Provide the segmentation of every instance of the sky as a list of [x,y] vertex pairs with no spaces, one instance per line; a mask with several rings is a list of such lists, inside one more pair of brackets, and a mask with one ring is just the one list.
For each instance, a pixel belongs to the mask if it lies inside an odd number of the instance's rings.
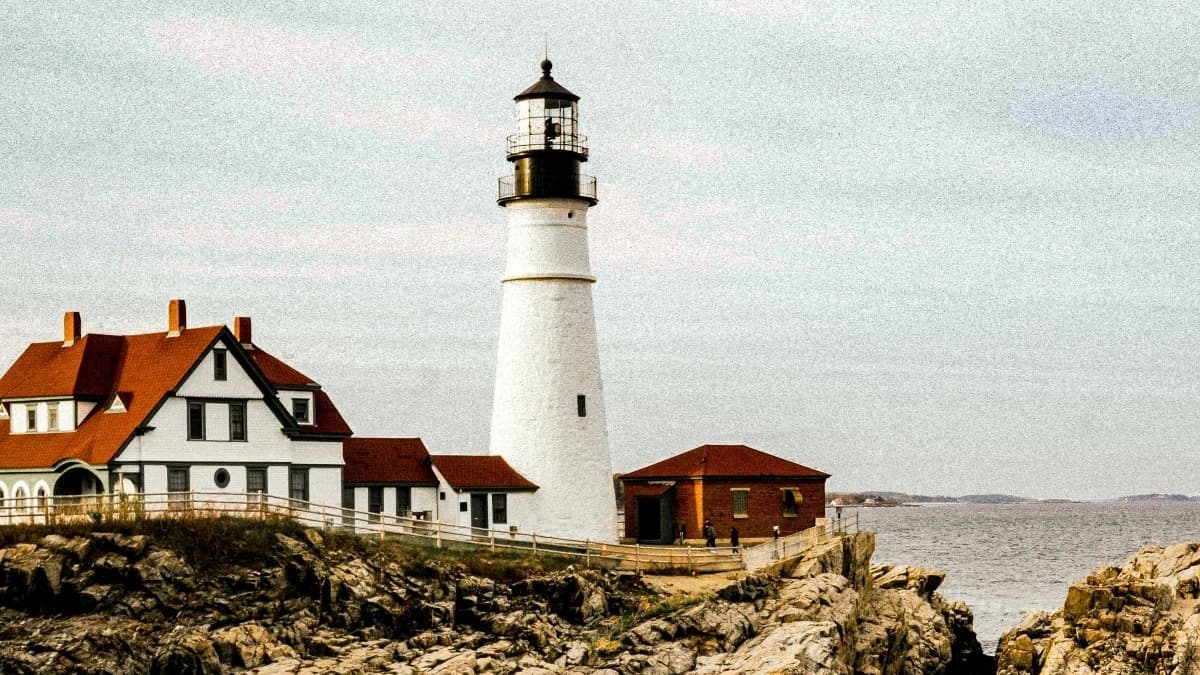
[[168,299],[186,298],[190,325],[231,324],[235,315],[253,317],[255,342],[319,381],[360,436],[421,436],[434,453],[486,453],[498,331],[505,214],[495,203],[497,178],[508,173],[504,138],[516,125],[512,96],[534,82],[547,51],[557,80],[577,94],[600,196],[588,219],[605,400],[614,470],[629,471],[703,443],[743,443],[831,473],[828,489],[1096,498],[1147,492],[1200,493],[1200,51],[1200,5],[1193,2],[777,2],[770,0],[640,3],[599,2],[295,3],[12,3],[0,17],[0,370],[13,362],[29,342],[60,339],[63,311],[81,311],[85,332],[122,334],[165,330]]

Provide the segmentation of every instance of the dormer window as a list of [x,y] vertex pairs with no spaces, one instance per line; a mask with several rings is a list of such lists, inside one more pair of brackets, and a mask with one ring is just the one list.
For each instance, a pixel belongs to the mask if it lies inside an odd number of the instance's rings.
[[37,423],[36,406],[30,405],[26,407],[26,415],[27,423],[26,430],[29,432],[35,432],[37,429]]
[[48,431],[59,431],[58,406],[56,403],[52,403],[47,407],[48,417]]
[[213,349],[214,380],[219,381],[223,381],[227,380],[227,350],[223,349]]
[[307,423],[310,421],[309,408],[309,402],[307,398],[292,398],[292,414],[297,423]]

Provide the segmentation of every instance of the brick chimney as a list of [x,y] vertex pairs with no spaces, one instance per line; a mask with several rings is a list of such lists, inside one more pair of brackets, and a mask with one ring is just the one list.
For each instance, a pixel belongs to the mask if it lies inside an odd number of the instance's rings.
[[172,299],[169,304],[169,317],[168,332],[166,337],[170,338],[179,336],[186,328],[187,321],[186,314],[186,305],[184,300],[180,299]]
[[233,330],[236,340],[246,349],[253,349],[252,340],[252,323],[250,317],[239,317],[234,317],[234,325]]
[[63,348],[70,347],[81,338],[81,318],[79,312],[66,312],[64,315],[64,335]]

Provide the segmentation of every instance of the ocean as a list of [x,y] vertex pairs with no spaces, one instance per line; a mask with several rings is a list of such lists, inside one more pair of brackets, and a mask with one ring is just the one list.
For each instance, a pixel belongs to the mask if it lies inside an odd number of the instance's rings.
[[1104,503],[1041,503],[998,505],[951,504],[857,509],[861,529],[876,531],[876,551],[872,562],[921,565],[946,571],[947,576],[939,591],[949,600],[963,600],[974,610],[976,632],[986,652],[993,653],[1000,635],[1019,623],[1030,609],[1060,610],[1069,584],[1106,564],[1118,564],[1145,545],[1200,540],[1200,503]]

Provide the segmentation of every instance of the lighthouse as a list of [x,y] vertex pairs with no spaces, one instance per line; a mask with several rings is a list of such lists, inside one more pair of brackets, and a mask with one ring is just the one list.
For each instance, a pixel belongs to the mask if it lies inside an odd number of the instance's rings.
[[502,285],[501,319],[489,454],[504,456],[511,466],[539,486],[531,506],[533,529],[539,534],[596,541],[613,541],[616,537],[616,511],[592,295],[594,280],[589,263],[587,213],[597,203],[595,178],[580,173],[580,165],[588,159],[587,138],[578,132],[578,97],[553,79],[550,60],[544,60],[541,78],[515,97],[517,132],[507,137],[507,160],[513,164],[513,174],[500,178],[498,203],[506,210],[506,258]]

